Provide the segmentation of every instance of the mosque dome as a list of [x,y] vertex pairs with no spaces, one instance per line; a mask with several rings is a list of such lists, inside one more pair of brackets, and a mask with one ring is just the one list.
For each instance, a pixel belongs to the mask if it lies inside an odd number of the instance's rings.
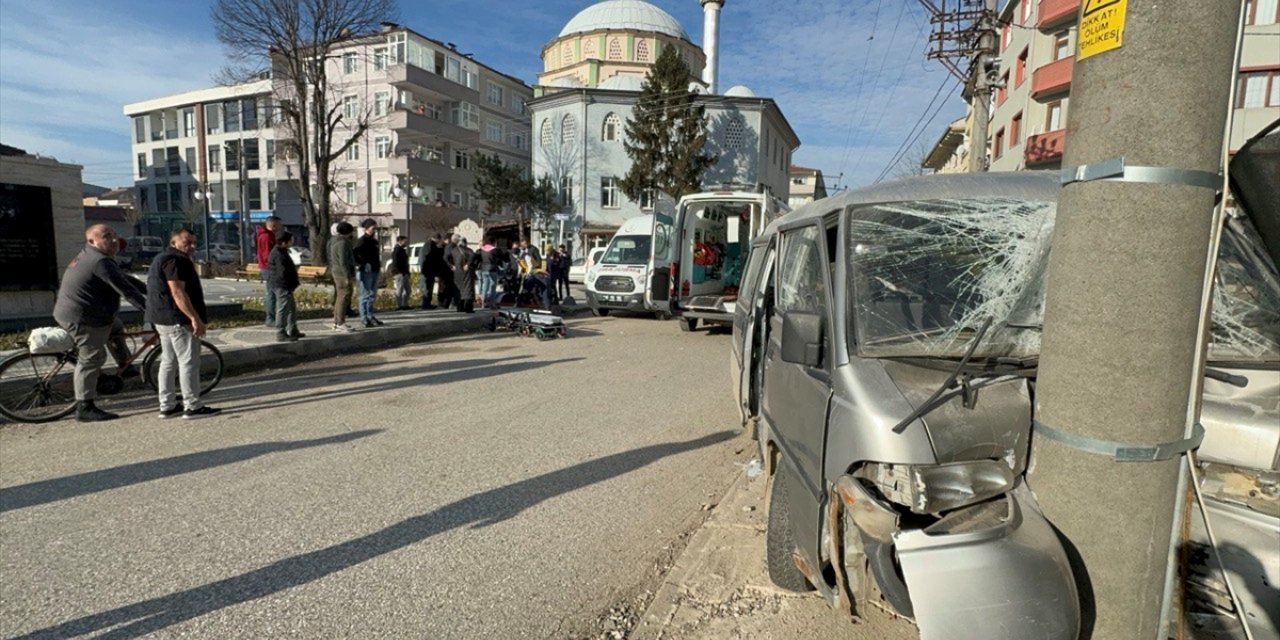
[[643,0],[605,0],[584,9],[572,18],[561,31],[558,37],[563,37],[574,34],[602,30],[625,30],[654,32],[691,42],[689,35],[675,18],[660,8]]
[[643,80],[640,76],[632,74],[618,74],[609,78],[597,86],[601,89],[638,92],[642,90]]
[[723,96],[732,97],[742,97],[746,98],[757,97],[755,93],[751,89],[744,85],[735,85],[724,92]]

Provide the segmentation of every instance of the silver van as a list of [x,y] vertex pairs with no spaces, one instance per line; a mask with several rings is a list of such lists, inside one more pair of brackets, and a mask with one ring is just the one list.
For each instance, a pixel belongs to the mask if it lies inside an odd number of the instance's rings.
[[[1077,638],[1082,607],[1065,549],[1025,483],[1045,277],[1060,184],[1056,173],[932,175],[850,191],[806,205],[774,222],[755,242],[735,310],[731,370],[742,419],[757,440],[771,483],[768,500],[767,565],[772,581],[795,592],[816,588],[833,607],[859,618],[872,605],[912,618],[924,639]],[[1272,395],[1280,385],[1280,290],[1249,275],[1270,268],[1252,263],[1230,275],[1254,305],[1216,335],[1209,352],[1218,379],[1237,383],[1243,375],[1253,380],[1243,388],[1216,381],[1207,384],[1203,420],[1209,432],[1203,451],[1219,443],[1230,466],[1234,439],[1251,443],[1250,460],[1265,462],[1251,477],[1258,489],[1273,494],[1280,446],[1280,407]],[[1273,515],[1258,530],[1263,563],[1274,556]],[[1241,406],[1260,407],[1253,415],[1231,414]],[[1237,252],[1231,259],[1254,260],[1258,252]]]

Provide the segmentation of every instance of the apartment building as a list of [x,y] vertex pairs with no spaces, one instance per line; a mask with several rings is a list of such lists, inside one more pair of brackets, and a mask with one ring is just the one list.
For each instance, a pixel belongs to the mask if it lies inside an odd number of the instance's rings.
[[802,205],[828,197],[822,170],[795,165],[791,165],[789,169],[790,189],[788,204],[793,209]]
[[[525,106],[533,92],[525,83],[475,60],[471,54],[396,24],[386,23],[380,32],[354,38],[335,50],[328,71],[334,105],[340,105],[343,117],[334,145],[347,141],[359,122],[367,123],[367,131],[336,161],[332,179],[336,188],[331,206],[335,216],[354,220],[370,217],[382,220],[390,235],[403,234],[415,243],[430,233],[449,229],[468,218],[478,223],[483,205],[474,191],[473,155],[480,152],[528,170],[530,163],[530,119]],[[286,161],[280,179],[292,177],[297,165]]]
[[[276,179],[275,118],[269,78],[244,84],[209,88],[124,105],[123,113],[131,119],[132,153],[135,163],[135,202],[142,215],[138,224],[141,235],[165,236],[172,228],[185,227],[203,233],[206,211],[210,241],[237,243],[239,237],[278,208],[278,183]],[[296,232],[304,228],[300,213],[284,219],[287,226]]]
[[[1013,0],[1004,5],[1000,15],[999,52],[1002,86],[993,94],[988,134],[989,168],[993,171],[1060,168],[1066,136],[1065,131],[1070,99],[1080,0]],[[1229,143],[1232,153],[1266,124],[1280,117],[1280,11],[1277,0],[1245,0],[1245,32],[1234,118]]]

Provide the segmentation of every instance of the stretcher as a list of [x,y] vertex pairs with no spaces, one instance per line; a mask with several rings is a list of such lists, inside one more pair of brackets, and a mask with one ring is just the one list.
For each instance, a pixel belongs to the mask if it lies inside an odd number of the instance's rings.
[[525,338],[533,334],[540,340],[549,340],[559,337],[567,337],[567,329],[562,317],[543,310],[516,308],[509,308],[496,311],[490,320],[488,327],[491,332],[499,330],[516,332]]

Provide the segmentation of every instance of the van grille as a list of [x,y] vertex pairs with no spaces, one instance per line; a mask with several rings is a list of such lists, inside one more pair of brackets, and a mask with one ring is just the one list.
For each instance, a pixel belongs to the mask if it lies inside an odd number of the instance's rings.
[[626,276],[601,276],[595,281],[595,286],[598,291],[604,292],[627,293],[632,292],[635,286],[635,280]]

